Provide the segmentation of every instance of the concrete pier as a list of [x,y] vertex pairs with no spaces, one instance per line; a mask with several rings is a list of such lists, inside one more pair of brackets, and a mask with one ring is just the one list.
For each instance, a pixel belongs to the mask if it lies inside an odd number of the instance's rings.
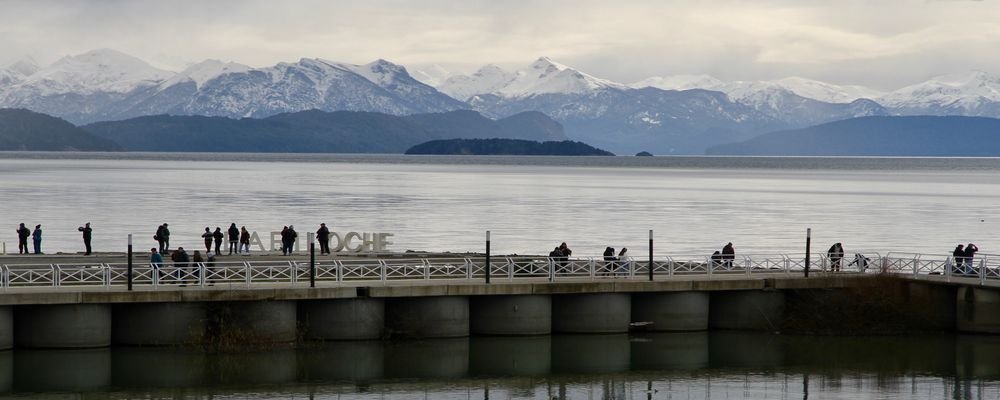
[[13,330],[14,320],[12,307],[8,306],[0,306],[0,351],[10,349],[13,347],[14,342],[13,335],[14,335]]
[[712,292],[710,300],[709,327],[713,329],[728,329],[774,331],[778,330],[784,318],[785,302],[785,294],[781,291],[746,290],[746,291]]
[[93,348],[110,346],[112,327],[112,306],[108,304],[54,304],[46,305],[18,306],[14,311],[14,344],[19,347],[48,348]]
[[470,301],[471,313],[470,329],[473,334],[482,335],[545,335],[552,332],[552,303],[551,296],[545,295],[494,295],[472,297]]
[[971,287],[962,287],[958,289],[956,317],[957,321],[957,330],[963,332],[1000,334],[1000,291]]
[[557,295],[553,298],[552,313],[552,331],[559,333],[624,333],[628,331],[631,320],[631,296],[626,293],[593,293],[589,294],[577,294]]
[[469,323],[469,299],[465,296],[432,296],[430,297],[413,297],[389,299],[385,307],[385,326],[388,334],[393,337],[406,338],[441,338],[464,337],[468,336],[470,332]]
[[146,303],[116,304],[113,309],[112,338],[114,343],[126,345],[150,345],[159,346],[178,345],[196,343],[204,339],[207,315],[204,303],[189,302],[189,303],[168,302],[164,303]]
[[639,322],[652,322],[652,324],[644,327],[645,330],[670,332],[671,331],[694,331],[707,330],[709,326],[709,318],[710,296],[708,292],[688,292],[637,293],[632,296],[632,320]]
[[297,341],[297,334],[296,301],[246,301],[228,303],[222,309],[222,313],[213,317],[221,324],[216,335],[243,343],[289,343]]
[[356,298],[354,299],[315,300],[299,302],[298,309],[299,318],[307,339],[328,340],[354,340],[377,339],[383,337],[384,317],[384,300],[369,298]]

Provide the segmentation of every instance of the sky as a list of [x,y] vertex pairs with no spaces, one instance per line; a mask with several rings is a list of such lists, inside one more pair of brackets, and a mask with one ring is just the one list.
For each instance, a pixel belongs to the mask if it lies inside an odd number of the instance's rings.
[[514,68],[525,66],[542,55],[597,76],[626,83],[649,77],[682,74],[709,74],[725,80],[755,80],[799,76],[841,84],[860,84],[887,91],[942,74],[978,70],[1000,74],[1000,0],[789,0],[721,1],[626,0],[610,1],[426,0],[412,1],[216,0],[180,1],[64,0],[38,1],[0,0],[0,65],[7,65],[28,54],[44,65],[64,56],[99,48],[110,48],[129,53],[162,67],[176,69],[208,58],[239,62],[257,67],[304,58],[319,58],[359,64],[382,58],[419,70],[435,63],[451,71],[470,72],[487,63]]

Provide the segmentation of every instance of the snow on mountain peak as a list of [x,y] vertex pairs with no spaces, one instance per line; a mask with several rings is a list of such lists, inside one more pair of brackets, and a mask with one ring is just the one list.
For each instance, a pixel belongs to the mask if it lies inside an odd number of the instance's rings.
[[798,95],[803,97],[830,103],[848,103],[863,98],[872,99],[882,95],[883,93],[873,89],[862,86],[854,85],[836,85],[814,80],[798,77],[790,77],[781,79],[772,82]]
[[720,80],[709,75],[702,74],[698,75],[685,75],[684,74],[665,77],[652,77],[630,84],[630,87],[638,89],[647,87],[651,87],[666,90],[680,90],[701,89],[712,90],[721,87],[724,83]]
[[225,62],[213,59],[210,59],[205,61],[192,65],[163,82],[160,86],[165,88],[187,81],[193,81],[198,88],[202,87],[205,83],[219,76],[229,73],[247,72],[253,68],[242,64],[231,62]]
[[453,74],[451,72],[439,65],[435,64],[434,65],[426,66],[419,69],[409,69],[411,77],[423,83],[433,87],[439,86]]
[[518,71],[513,80],[496,92],[501,96],[514,98],[519,97],[526,97],[543,94],[577,94],[607,88],[624,89],[625,85],[589,75],[573,68],[556,62],[546,57],[541,57],[531,64],[527,69]]
[[438,90],[456,99],[462,100],[466,100],[476,95],[496,93],[515,78],[515,74],[507,71],[501,67],[491,64],[482,67],[471,75],[456,75],[450,77],[437,87]]
[[37,72],[40,68],[37,62],[31,56],[26,56],[21,59],[11,64],[6,68],[7,70],[25,77],[29,76]]
[[881,103],[892,107],[905,108],[957,109],[969,111],[976,109],[985,102],[1000,102],[1000,77],[992,74],[980,71],[970,71],[970,72],[950,74],[936,77],[924,82],[902,88],[877,99]]
[[99,92],[125,93],[141,86],[155,85],[173,75],[172,72],[158,69],[135,57],[110,49],[99,49],[78,55],[65,57],[29,76],[20,86],[32,86],[42,95],[68,93],[89,94]]

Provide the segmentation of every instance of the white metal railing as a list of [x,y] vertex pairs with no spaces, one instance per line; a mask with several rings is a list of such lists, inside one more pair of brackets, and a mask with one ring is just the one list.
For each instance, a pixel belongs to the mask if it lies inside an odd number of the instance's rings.
[[[486,261],[484,256],[473,257],[324,259],[315,261],[313,272],[308,261],[267,261],[176,263],[151,264],[135,263],[132,272],[133,285],[156,288],[160,287],[225,285],[229,288],[251,288],[277,284],[307,285],[312,276],[317,283],[328,284],[458,280],[481,282],[486,278]],[[791,275],[800,275],[806,266],[805,254],[747,254],[730,258],[700,255],[658,255],[651,261],[643,257],[635,258],[575,257],[571,258],[514,256],[490,257],[490,281],[549,280],[648,279],[650,266],[655,280],[689,277],[713,279]],[[955,278],[974,279],[981,285],[989,281],[1000,282],[1000,255],[977,255],[972,262],[957,263],[952,256],[890,252],[885,254],[867,252],[846,254],[838,263],[823,254],[811,255],[808,268],[818,274],[851,273],[879,273],[925,277],[940,276],[948,280]],[[0,265],[0,289],[50,287],[67,288],[125,286],[128,281],[127,265],[123,263],[100,263],[66,264],[45,264]]]

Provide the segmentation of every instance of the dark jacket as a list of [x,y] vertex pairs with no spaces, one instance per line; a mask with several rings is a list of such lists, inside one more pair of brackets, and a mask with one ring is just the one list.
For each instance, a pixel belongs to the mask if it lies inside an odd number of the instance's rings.
[[27,240],[27,238],[31,235],[31,231],[26,227],[19,227],[16,232],[17,232],[19,240],[23,242]]
[[240,232],[238,228],[237,229],[234,223],[227,231],[230,243],[231,242],[237,242],[240,238]]
[[225,234],[221,231],[222,230],[218,228],[214,231],[213,236],[216,243],[220,243],[223,241]]
[[322,242],[328,242],[329,238],[330,232],[328,228],[324,226],[324,227],[319,228],[316,233],[317,240],[321,241]]
[[244,243],[249,244],[250,240],[250,235],[249,231],[245,231],[247,232],[241,232],[240,236],[239,236],[241,244],[242,243]]

